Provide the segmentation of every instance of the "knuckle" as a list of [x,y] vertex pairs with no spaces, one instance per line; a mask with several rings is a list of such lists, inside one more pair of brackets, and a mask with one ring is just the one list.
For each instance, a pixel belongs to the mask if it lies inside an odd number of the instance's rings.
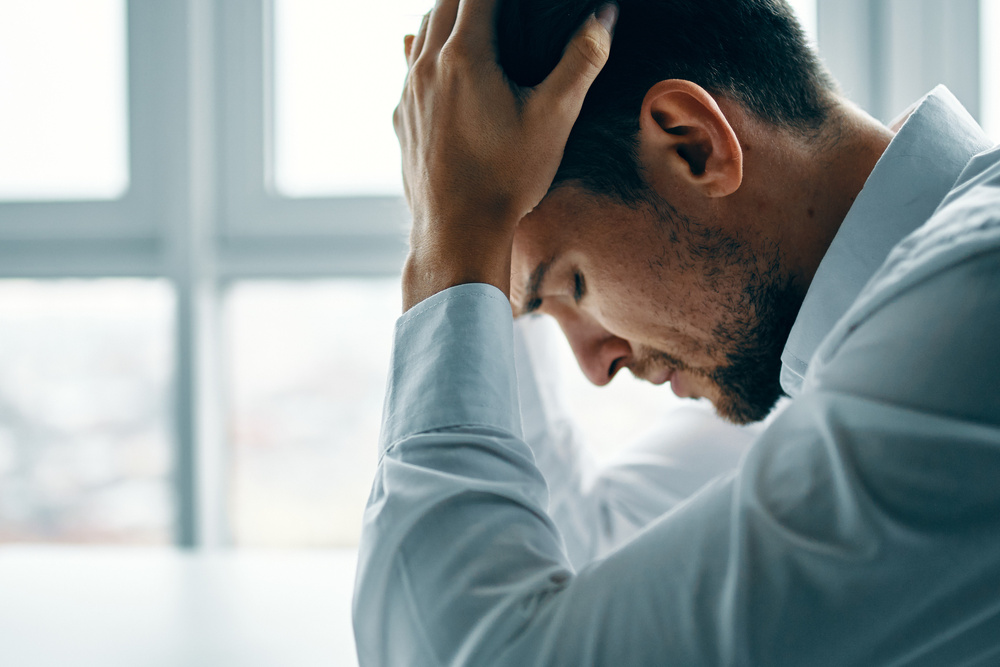
[[458,67],[462,67],[472,59],[472,50],[471,45],[466,40],[453,37],[442,46],[439,56],[441,62],[446,65],[453,68]]
[[609,47],[603,40],[588,33],[581,36],[572,42],[580,56],[593,67],[600,69],[608,58],[610,51]]
[[402,112],[399,105],[394,109],[392,120],[394,129],[397,137],[400,137],[403,130],[403,125]]
[[411,85],[418,85],[433,76],[431,63],[426,58],[418,57],[411,66],[408,75]]

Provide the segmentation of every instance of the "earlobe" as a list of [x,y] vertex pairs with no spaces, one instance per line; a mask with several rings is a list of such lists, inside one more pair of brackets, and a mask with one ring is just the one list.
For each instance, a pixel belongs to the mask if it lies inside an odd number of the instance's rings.
[[655,187],[658,181],[675,181],[679,177],[708,197],[723,197],[734,193],[742,184],[743,151],[735,132],[713,96],[698,85],[685,80],[667,80],[656,83],[646,94],[640,114],[640,153],[647,176]]

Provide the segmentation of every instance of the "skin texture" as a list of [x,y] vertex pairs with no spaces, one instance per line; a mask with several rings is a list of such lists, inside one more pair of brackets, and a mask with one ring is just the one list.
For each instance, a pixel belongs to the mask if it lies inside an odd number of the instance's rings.
[[405,191],[413,216],[409,255],[402,274],[404,311],[432,294],[457,284],[483,281],[509,292],[511,242],[515,225],[543,199],[558,167],[566,141],[588,89],[608,57],[617,8],[610,4],[586,22],[571,40],[560,63],[545,81],[530,90],[510,85],[498,65],[493,41],[493,22],[496,0],[439,0],[415,37],[404,42],[409,72],[393,122],[401,145]]
[[762,419],[780,395],[777,370],[782,345],[802,298],[792,278],[783,274],[777,249],[763,240],[729,236],[716,229],[708,229],[672,211],[650,206],[639,210],[596,198],[574,187],[559,188],[537,210],[524,219],[515,234],[511,298],[519,312],[536,311],[550,313],[561,325],[585,374],[594,384],[605,385],[623,368],[657,385],[669,381],[677,395],[709,397],[722,415],[739,424]]
[[758,119],[740,105],[683,80],[663,80],[649,89],[639,112],[638,159],[649,190],[643,204],[630,206],[569,183],[547,192],[583,96],[607,57],[610,35],[594,18],[584,24],[552,76],[532,91],[514,90],[499,74],[489,38],[473,49],[464,31],[489,34],[491,0],[440,1],[421,33],[406,43],[411,70],[396,119],[414,224],[403,282],[404,308],[452,285],[475,281],[493,284],[510,296],[515,314],[536,311],[554,315],[568,337],[583,371],[595,384],[606,384],[623,367],[656,384],[670,380],[678,395],[710,398],[722,416],[739,423],[763,419],[779,396],[779,355],[808,285],[847,212],[893,134],[846,101],[837,101],[826,126],[811,134],[781,129]]

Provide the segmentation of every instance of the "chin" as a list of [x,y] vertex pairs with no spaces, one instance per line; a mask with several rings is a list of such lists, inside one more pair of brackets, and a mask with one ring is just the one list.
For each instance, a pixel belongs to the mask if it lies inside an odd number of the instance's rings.
[[771,412],[781,397],[785,395],[776,381],[773,386],[759,387],[748,394],[742,394],[729,389],[718,388],[714,395],[710,399],[717,413],[722,419],[737,425],[746,425],[764,420]]

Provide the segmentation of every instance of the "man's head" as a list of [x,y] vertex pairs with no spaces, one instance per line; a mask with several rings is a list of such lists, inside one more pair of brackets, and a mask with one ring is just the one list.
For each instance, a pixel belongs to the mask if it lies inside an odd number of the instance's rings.
[[[610,60],[592,87],[568,141],[561,166],[548,196],[519,226],[515,237],[511,295],[516,309],[551,313],[561,324],[585,373],[597,384],[605,384],[622,366],[655,383],[670,380],[677,394],[709,397],[723,416],[740,423],[763,419],[780,396],[780,354],[812,275],[844,212],[815,190],[817,157],[838,141],[830,120],[839,103],[834,87],[808,46],[787,4],[776,0],[622,0]],[[514,83],[528,87],[542,81],[558,60],[570,36],[603,0],[502,0],[498,22],[498,48],[503,69]]]
[[[593,85],[567,144],[564,158],[553,185],[576,179],[595,192],[614,194],[627,201],[645,198],[645,186],[635,155],[640,106],[649,89],[661,80],[676,79],[691,81],[715,96],[731,99],[774,126],[814,133],[824,124],[835,98],[834,84],[810,48],[789,6],[782,0],[619,0],[620,12],[610,59]],[[558,62],[569,39],[586,18],[608,0],[500,0],[497,49],[505,74],[519,86],[533,86],[543,80]]]

